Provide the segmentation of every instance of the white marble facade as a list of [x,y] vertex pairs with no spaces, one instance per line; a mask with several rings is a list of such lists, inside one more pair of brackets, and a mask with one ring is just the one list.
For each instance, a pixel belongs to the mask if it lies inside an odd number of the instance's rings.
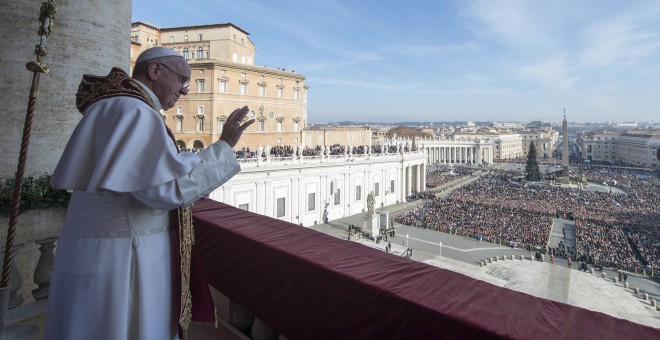
[[423,191],[425,186],[426,156],[423,151],[393,154],[373,154],[356,157],[313,158],[285,159],[262,161],[249,160],[241,161],[243,170],[223,186],[211,193],[210,198],[253,212],[305,226],[311,226],[324,221],[325,217],[330,220],[361,213],[367,211],[367,195],[373,190],[376,210],[382,206],[404,201],[406,196],[415,191]]

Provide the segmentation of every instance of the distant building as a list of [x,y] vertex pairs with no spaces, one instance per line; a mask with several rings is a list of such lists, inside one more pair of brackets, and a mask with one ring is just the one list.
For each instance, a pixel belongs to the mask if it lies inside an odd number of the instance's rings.
[[248,147],[256,150],[257,146],[296,145],[303,143],[301,131],[307,126],[307,87],[304,83],[306,77],[291,70],[278,69],[255,65],[255,47],[247,31],[231,23],[163,28],[143,22],[134,22],[131,29],[131,70],[139,53],[153,46],[169,47],[180,53],[190,64],[192,72],[189,94],[178,101],[176,106],[162,114],[167,126],[173,131],[180,147],[197,149],[205,147],[219,138],[224,123],[233,110],[246,105],[250,107],[249,117],[257,120],[245,132],[236,148]]
[[554,147],[559,139],[559,133],[550,127],[546,130],[528,131],[521,131],[520,135],[522,138],[522,142],[523,156],[527,156],[530,144],[534,142],[537,152],[537,158],[551,158],[554,151]]
[[517,122],[493,122],[492,125],[494,128],[501,129],[521,129],[525,127],[523,123]]
[[623,133],[618,132],[588,133],[582,136],[579,141],[583,156],[586,160],[595,161],[602,161],[642,167],[654,168],[658,168],[658,154],[660,147],[660,130],[631,130]]
[[521,157],[522,157],[527,153],[523,149],[523,140],[521,134],[516,132],[487,132],[465,133],[458,132],[454,134],[454,139],[459,141],[462,140],[485,139],[492,141],[494,146],[493,155],[494,159],[499,160],[511,159]]
[[618,127],[629,128],[637,128],[639,123],[630,121],[628,122],[620,122],[618,125]]
[[525,125],[527,126],[524,126],[528,129],[547,129],[552,128],[552,125],[550,123],[544,122],[540,121],[533,121]]

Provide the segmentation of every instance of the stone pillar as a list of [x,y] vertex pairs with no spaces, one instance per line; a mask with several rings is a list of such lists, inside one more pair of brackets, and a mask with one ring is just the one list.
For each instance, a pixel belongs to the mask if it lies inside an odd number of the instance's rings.
[[[114,65],[129,71],[131,15],[131,0],[126,0],[112,1],[58,1],[52,32],[47,40],[48,55],[43,59],[51,72],[41,75],[27,160],[25,175],[52,173],[71,134],[81,116],[75,106],[75,94],[83,74],[106,75]],[[39,42],[38,29],[41,0],[24,0],[20,1],[0,0],[0,22],[0,36],[5,37],[0,43],[0,60],[3,65],[3,79],[0,83],[0,101],[3,105],[2,120],[6,123],[0,125],[0,148],[4,159],[0,164],[0,178],[13,177],[17,167],[27,104],[33,75],[25,66],[28,61],[37,61],[33,50]]]
[[33,290],[32,293],[36,301],[47,298],[48,292],[54,260],[54,255],[53,251],[55,247],[54,242],[58,239],[54,237],[46,239],[37,241],[35,242],[39,245],[40,257],[34,272],[34,281],[39,287]]
[[407,166],[409,167],[406,167],[406,177],[405,184],[406,190],[405,190],[403,199],[405,200],[405,196],[410,195],[411,191],[412,175],[412,171],[411,166]]
[[375,213],[371,214],[367,212],[367,213],[364,214],[364,218],[363,229],[365,232],[369,233],[369,235],[375,239],[379,234],[380,225],[379,224],[379,218],[378,220],[379,215]]
[[[19,291],[22,287],[23,283],[23,280],[17,265],[17,261],[13,260],[10,267],[9,284],[9,297],[8,308],[14,308],[22,305],[24,299],[22,295]],[[17,252],[15,247],[14,253]]]

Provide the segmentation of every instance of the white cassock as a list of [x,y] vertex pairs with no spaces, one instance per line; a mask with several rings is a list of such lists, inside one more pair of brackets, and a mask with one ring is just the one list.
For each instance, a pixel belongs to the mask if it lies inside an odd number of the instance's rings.
[[[159,113],[141,100],[129,97],[111,97],[91,104],[75,130],[52,177],[52,183],[59,188],[73,190],[65,223],[58,241],[49,294],[45,339],[177,339],[178,314],[173,307],[174,300],[172,284],[172,235],[169,229],[168,211],[192,203],[226,182],[239,171],[240,167],[230,146],[223,141],[218,141],[199,153],[179,153],[168,134]],[[160,103],[154,94],[144,86],[158,108]]]

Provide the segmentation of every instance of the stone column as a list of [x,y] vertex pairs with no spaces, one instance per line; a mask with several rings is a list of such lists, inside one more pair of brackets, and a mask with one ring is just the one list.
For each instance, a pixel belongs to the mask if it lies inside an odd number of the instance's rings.
[[[52,32],[47,40],[48,54],[43,61],[51,71],[41,76],[25,173],[27,176],[52,172],[74,128],[81,117],[75,106],[75,95],[83,73],[106,75],[114,65],[128,71],[130,54],[131,0],[112,1],[58,1]],[[24,0],[20,1],[0,0],[0,22],[0,36],[4,37],[0,44],[0,60],[3,65],[3,78],[0,84],[0,101],[3,105],[2,118],[5,124],[0,125],[0,148],[4,159],[0,164],[0,178],[13,177],[17,167],[24,121],[33,74],[25,68],[27,62],[37,60],[33,49],[39,42],[38,29],[41,0]]]
[[410,166],[406,167],[406,192],[405,190],[403,199],[405,200],[405,196],[406,196],[410,195],[411,191],[412,177],[412,168],[413,167]]

